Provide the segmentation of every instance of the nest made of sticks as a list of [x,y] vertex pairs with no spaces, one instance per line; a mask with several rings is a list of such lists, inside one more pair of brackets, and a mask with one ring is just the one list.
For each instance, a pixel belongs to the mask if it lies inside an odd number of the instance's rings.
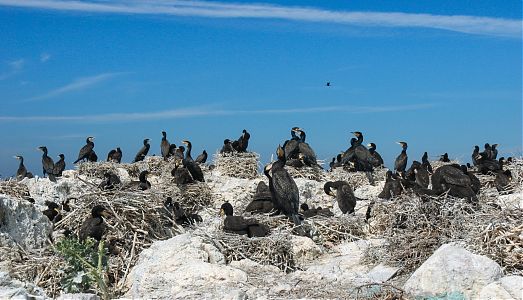
[[352,242],[364,238],[366,234],[365,229],[366,224],[363,216],[357,215],[343,215],[339,217],[325,217],[320,215],[307,219],[315,228],[318,233],[319,239],[313,239],[318,244],[328,247],[338,245],[346,241]]
[[297,270],[292,250],[291,237],[289,233],[283,233],[273,234],[267,237],[249,238],[243,235],[231,234],[223,232],[216,232],[212,234],[206,234],[203,238],[216,246],[224,255],[228,263],[244,259],[249,259],[263,265],[272,265],[277,267],[284,272],[291,272]]
[[[357,171],[348,171],[342,167],[338,167],[327,173],[327,176],[330,181],[336,181],[340,180],[347,181],[355,189],[364,186],[369,185],[369,178],[365,172]],[[385,180],[385,175],[388,169],[379,167],[381,168],[374,168],[374,171],[372,173],[372,177],[375,182]]]
[[196,182],[191,184],[181,185],[179,186],[180,192],[180,203],[190,211],[198,211],[206,207],[211,206],[212,202],[212,194],[211,190],[207,184],[203,182]]
[[[298,168],[291,166],[287,166],[285,167],[289,174],[294,178],[301,178],[318,181],[319,182],[324,181],[326,178],[325,172],[321,167],[317,166],[305,166]],[[320,160],[318,163],[321,164]]]
[[235,152],[232,153],[218,153],[214,154],[214,160],[215,170],[219,172],[223,175],[232,177],[248,179],[255,179],[258,175],[259,163],[260,155],[256,153],[252,152],[245,152],[243,153]]
[[391,202],[385,201],[376,203],[372,209],[372,217],[370,224],[370,231],[378,235],[386,237],[387,243],[382,247],[368,248],[365,261],[370,263],[381,262],[396,264],[401,267],[400,274],[408,274],[420,266],[437,248],[443,244],[454,241],[462,242],[470,250],[476,253],[488,256],[500,264],[507,273],[523,275],[523,242],[520,237],[523,233],[521,222],[523,215],[522,210],[502,210],[497,207],[489,205],[482,201],[479,205],[471,203],[464,199],[460,199],[447,196],[422,198],[414,195],[404,195]]
[[138,177],[141,171],[148,170],[151,174],[159,176],[171,176],[171,170],[175,168],[175,163],[181,163],[172,158],[165,160],[159,156],[148,156],[142,161],[131,163],[120,163],[100,161],[101,162],[85,162],[79,163],[76,167],[80,175],[84,175],[88,177],[94,177],[103,178],[104,172],[110,171],[117,173],[117,168],[122,168],[126,170],[131,177]]
[[0,194],[4,194],[13,197],[17,199],[28,199],[30,196],[29,190],[27,186],[23,184],[16,180],[13,179],[11,180],[0,181]]
[[[76,200],[70,212],[64,215],[63,219],[54,225],[55,232],[66,229],[76,232],[84,220],[91,216],[91,208],[95,205],[100,204],[104,206],[111,212],[111,217],[104,219],[108,227],[108,231],[104,239],[115,246],[118,254],[109,256],[108,271],[108,277],[110,281],[109,288],[113,296],[118,296],[124,294],[126,290],[125,281],[130,270],[135,264],[142,250],[149,247],[154,241],[167,239],[173,237],[177,232],[178,227],[174,223],[172,216],[163,206],[164,195],[157,192],[129,190],[99,191],[94,189],[76,197]],[[33,255],[25,255],[23,260],[13,262],[10,272],[14,277],[22,280],[34,282],[46,290],[49,296],[57,296],[62,291],[61,282],[64,276],[62,267],[64,262],[60,255],[53,251],[51,247],[40,253]],[[176,201],[180,200],[172,198]]]

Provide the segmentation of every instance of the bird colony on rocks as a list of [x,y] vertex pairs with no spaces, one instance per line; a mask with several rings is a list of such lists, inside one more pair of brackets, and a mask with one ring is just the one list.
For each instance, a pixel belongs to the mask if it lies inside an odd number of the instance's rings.
[[[193,143],[183,139],[178,147],[169,141],[164,130],[159,149],[162,156],[150,156],[150,139],[146,138],[131,163],[122,163],[124,153],[120,147],[110,150],[105,161],[98,161],[93,137],[89,136],[74,162],[76,170],[67,170],[64,154],[55,164],[46,146],[41,146],[43,179],[27,170],[22,155],[15,156],[20,162],[15,178],[0,181],[0,270],[16,280],[31,282],[42,296],[55,297],[66,292],[67,261],[54,249],[60,241],[71,240],[103,246],[107,259],[102,278],[108,291],[101,291],[100,285],[76,287],[76,292],[89,292],[112,297],[147,297],[160,288],[137,285],[136,273],[143,269],[142,250],[150,260],[155,254],[147,251],[163,240],[197,241],[198,245],[217,252],[204,261],[208,265],[217,260],[238,272],[245,272],[245,264],[257,264],[235,285],[241,295],[253,297],[308,298],[364,298],[401,299],[419,295],[403,288],[403,284],[441,245],[457,241],[474,253],[487,256],[498,264],[505,275],[523,276],[523,218],[522,205],[523,161],[519,158],[498,158],[497,144],[485,144],[483,152],[475,145],[470,163],[463,164],[450,159],[447,152],[437,161],[429,161],[427,152],[418,160],[409,157],[407,141],[397,142],[402,147],[391,170],[386,169],[374,141],[365,146],[363,132],[353,131],[347,150],[335,155],[327,168],[317,157],[302,128],[293,126],[290,138],[275,145],[277,159],[268,164],[259,172],[260,156],[248,149],[251,136],[245,128],[237,140],[226,139],[209,163],[206,149],[193,160]],[[346,274],[338,274],[335,281],[329,281],[330,275],[313,275],[329,265],[347,264],[336,253],[345,247],[353,247],[355,243],[366,243],[357,262],[358,270],[347,268]],[[199,286],[189,280],[185,285],[174,283],[180,289],[169,296],[198,298],[189,291],[201,289],[201,294],[216,298],[229,296],[211,286]],[[176,259],[177,268],[189,268],[184,276],[192,279],[190,261]],[[279,288],[267,289],[267,278],[278,278]],[[263,280],[263,271],[272,274]],[[382,268],[391,271],[384,277]],[[156,272],[147,276],[165,276]],[[74,274],[77,281],[84,275]]]

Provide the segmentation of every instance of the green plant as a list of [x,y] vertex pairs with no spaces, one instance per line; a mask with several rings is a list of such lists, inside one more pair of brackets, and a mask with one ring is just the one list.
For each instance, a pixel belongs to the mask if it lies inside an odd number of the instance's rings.
[[96,243],[92,238],[82,242],[75,238],[67,238],[57,243],[55,247],[56,251],[62,255],[68,264],[67,268],[64,270],[65,276],[62,283],[66,291],[74,293],[88,291],[95,284],[103,299],[109,299],[108,287],[106,279],[107,259],[107,251],[104,247],[104,241],[99,241],[97,250],[95,249]]

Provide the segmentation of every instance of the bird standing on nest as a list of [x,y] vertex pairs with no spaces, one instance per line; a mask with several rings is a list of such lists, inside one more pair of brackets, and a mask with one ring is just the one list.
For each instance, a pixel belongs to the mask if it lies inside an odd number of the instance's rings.
[[85,145],[80,149],[77,160],[73,162],[75,163],[74,164],[82,160],[89,160],[92,150],[93,152],[94,145],[94,141],[93,143],[94,137],[90,136],[86,138],[86,145]]
[[[343,214],[349,214],[353,213],[356,205],[357,197],[355,197],[352,188],[348,182],[344,181],[337,181],[333,182],[325,182],[324,189],[325,193],[336,198],[339,207]],[[335,194],[332,189],[336,190]]]
[[263,237],[269,235],[269,228],[265,225],[260,223],[254,219],[246,219],[240,216],[233,216],[233,206],[228,202],[224,202],[221,207],[220,212],[221,216],[225,215],[224,224],[223,228],[225,232],[233,233],[242,235],[246,235],[249,237]]
[[83,241],[90,237],[98,241],[102,240],[102,237],[106,230],[106,226],[102,217],[102,216],[107,217],[109,213],[103,205],[97,205],[92,208],[91,213],[91,217],[85,220],[81,226],[79,232],[79,237],[80,241]]
[[147,176],[149,173],[149,171],[142,171],[139,175],[139,179],[140,183],[139,184],[139,188],[142,190],[146,190],[151,188],[151,183],[147,180]]

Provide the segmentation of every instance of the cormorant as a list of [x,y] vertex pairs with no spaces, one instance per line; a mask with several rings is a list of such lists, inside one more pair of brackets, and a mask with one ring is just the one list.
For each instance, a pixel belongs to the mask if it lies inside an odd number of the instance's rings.
[[450,160],[448,156],[448,153],[443,153],[445,154],[441,155],[439,161],[444,162],[450,162]]
[[[349,183],[345,181],[337,181],[333,182],[329,181],[324,184],[324,190],[326,194],[335,197],[339,207],[343,214],[349,214],[353,213],[355,208],[357,199],[354,195],[353,191]],[[336,190],[335,194],[332,189]]]
[[427,170],[430,175],[431,173],[432,175],[433,171],[432,167],[428,159],[428,153],[426,152],[425,151],[422,157],[422,167],[423,167]]
[[295,127],[291,128],[291,139],[286,141],[283,145],[283,148],[286,155],[286,159],[295,158],[296,158],[299,152],[299,150],[298,146],[301,139],[301,137],[296,134],[300,132],[300,127]]
[[[48,218],[51,222],[55,222],[56,217],[59,216],[60,212],[59,207],[60,209],[60,206],[54,202],[49,201],[45,201],[45,205],[47,206],[47,209],[42,212],[44,215],[48,217]],[[60,220],[56,220],[57,221],[59,221]]]
[[460,165],[462,172],[470,178],[471,182],[471,187],[475,194],[479,194],[480,192],[481,187],[481,183],[479,179],[471,172],[468,171],[468,167],[465,165]]
[[494,172],[495,173],[500,170],[502,170],[502,158],[499,159],[501,160],[484,159],[482,158],[482,154],[480,153],[477,157],[477,161],[478,163],[477,168],[479,173],[486,175],[490,172]]
[[39,149],[43,152],[42,159],[43,173],[44,177],[47,173],[49,179],[54,182],[56,182],[56,179],[54,175],[54,163],[51,157],[48,156],[48,151],[46,147],[45,146],[41,146],[37,149]]
[[91,213],[91,217],[85,220],[81,226],[79,232],[79,240],[83,241],[89,237],[99,241],[103,238],[102,237],[106,230],[106,226],[102,217],[102,216],[107,217],[109,212],[101,205],[97,205],[92,208]]
[[480,153],[483,159],[492,159],[492,151],[491,147],[489,143],[485,143],[484,147],[484,151],[481,153]]
[[20,160],[19,166],[17,170],[16,177],[19,181],[20,180],[26,177],[31,178],[33,178],[33,174],[27,171],[27,170],[24,164],[24,158],[21,156],[13,156],[17,159]]
[[273,206],[272,197],[268,186],[263,181],[259,181],[256,191],[253,197],[253,201],[246,206],[245,210],[246,212],[257,213],[268,213],[273,210]]
[[478,202],[476,195],[471,186],[471,180],[468,175],[464,174],[459,165],[446,165],[441,167],[437,168],[432,176],[432,190],[438,194],[448,192],[449,195],[461,198],[466,198],[474,202]]
[[394,169],[396,173],[400,173],[403,178],[407,164],[408,158],[406,151],[408,146],[406,142],[396,142],[402,146],[402,151],[395,161],[395,167]]
[[[187,214],[183,208],[182,208],[178,202],[174,202],[173,205],[173,211],[175,219],[175,222],[179,225],[185,226],[189,226],[194,224],[197,222],[202,222],[203,220],[201,216],[197,214]],[[167,198],[170,199],[170,197]]]
[[319,166],[317,162],[316,154],[315,153],[308,143],[305,142],[306,137],[306,133],[301,129],[302,128],[298,129],[300,133],[300,139],[298,145],[298,155],[301,154],[303,155],[303,161],[306,165],[311,167],[314,166]]
[[94,150],[90,150],[92,151],[89,153],[88,161],[91,162],[97,162],[98,158],[96,152]]
[[382,191],[378,196],[378,198],[385,199],[389,199],[396,196],[400,195],[402,191],[402,187],[399,179],[398,179],[390,170],[386,172],[386,178],[384,187]]
[[236,150],[239,152],[247,152],[248,142],[249,144],[250,134],[246,131],[248,130],[243,129],[242,134],[238,140],[237,139],[238,144],[237,142],[238,145]]
[[199,165],[194,161],[190,155],[192,145],[190,141],[186,140],[182,142],[187,145],[187,150],[185,154],[185,158],[182,161],[183,166],[189,171],[193,179],[200,182],[205,182],[203,173]]
[[149,173],[149,171],[145,170],[146,171],[142,171],[139,175],[139,179],[140,183],[139,184],[139,188],[142,190],[146,190],[151,188],[151,183],[147,180],[147,176]]
[[331,82],[327,82],[326,85],[328,87],[332,86],[331,85]]
[[384,162],[381,156],[376,150],[376,144],[372,143],[370,143],[367,145],[369,148],[368,150],[373,159],[375,160],[371,164],[375,167],[383,167],[384,163]]
[[187,184],[194,183],[194,181],[191,175],[187,169],[185,168],[180,168],[178,164],[179,163],[176,163],[174,168],[171,172],[171,174],[174,178],[176,184]]
[[54,168],[53,175],[54,173],[56,177],[62,176],[62,172],[64,171],[66,166],[64,154],[59,154],[59,161],[56,162],[54,166]]
[[166,136],[166,132],[164,131],[162,131],[162,136],[160,148],[161,148],[161,154],[165,161],[166,160],[169,155],[169,152],[170,144],[167,139]]
[[99,187],[103,190],[109,190],[115,188],[115,186],[120,185],[121,183],[121,181],[117,175],[112,172],[109,171],[104,173],[104,178],[102,182],[100,183]]
[[421,187],[426,188],[428,188],[429,182],[429,174],[427,170],[423,167],[421,163],[417,161],[413,161],[411,166],[407,172],[407,178],[411,181],[413,181]]
[[497,158],[498,153],[497,146],[500,144],[493,144],[491,147],[491,159],[496,160],[494,159],[498,159]]
[[89,136],[86,140],[86,145],[83,146],[80,150],[78,155],[78,159],[72,164],[75,164],[80,161],[83,160],[89,160],[89,157],[94,147],[94,141],[93,143],[94,137]]
[[286,162],[286,156],[282,147],[278,146],[277,152],[278,160],[271,164],[267,165],[264,169],[264,174],[269,178],[269,187],[273,201],[274,207],[277,211],[276,213],[283,213],[292,219],[296,225],[302,224],[298,216],[299,204],[299,190],[294,180],[284,167]]
[[478,157],[480,157],[479,150],[480,150],[478,145],[477,145],[473,147],[475,148],[474,149],[473,152],[471,156],[472,160],[474,166],[477,166],[478,164]]
[[174,157],[176,154],[177,147],[176,144],[170,144],[168,152],[168,157]]
[[309,207],[306,203],[302,203],[300,206],[301,210],[302,210],[302,214],[304,218],[310,218],[318,215],[328,217],[335,215],[327,208],[324,209],[320,207],[314,208],[309,208]]
[[242,235],[246,235],[249,237],[263,237],[269,235],[269,228],[265,225],[260,223],[254,219],[246,219],[240,216],[233,216],[233,206],[228,202],[224,202],[221,207],[220,212],[221,215],[225,215],[224,226],[223,228],[225,232],[233,233]]
[[224,144],[221,150],[220,149],[220,153],[224,154],[225,153],[233,153],[235,151],[232,145],[232,143],[229,139],[225,139],[224,142]]
[[143,161],[148,153],[149,149],[150,149],[150,145],[149,143],[150,139],[144,139],[143,142],[143,146],[136,155],[134,160],[133,162]]
[[121,162],[122,154],[120,147],[116,147],[118,148],[111,150],[108,154],[107,158],[107,162],[114,162],[119,163]]
[[183,160],[184,158],[185,147],[182,145],[180,145],[176,150],[174,155],[176,160]]
[[200,164],[204,164],[206,161],[208,157],[208,155],[206,151],[207,150],[203,150],[202,154],[198,155],[195,161],[196,163]]
[[505,191],[510,184],[510,182],[512,179],[512,174],[510,170],[501,171],[501,170],[496,173],[496,177],[494,183],[494,184],[498,192]]

